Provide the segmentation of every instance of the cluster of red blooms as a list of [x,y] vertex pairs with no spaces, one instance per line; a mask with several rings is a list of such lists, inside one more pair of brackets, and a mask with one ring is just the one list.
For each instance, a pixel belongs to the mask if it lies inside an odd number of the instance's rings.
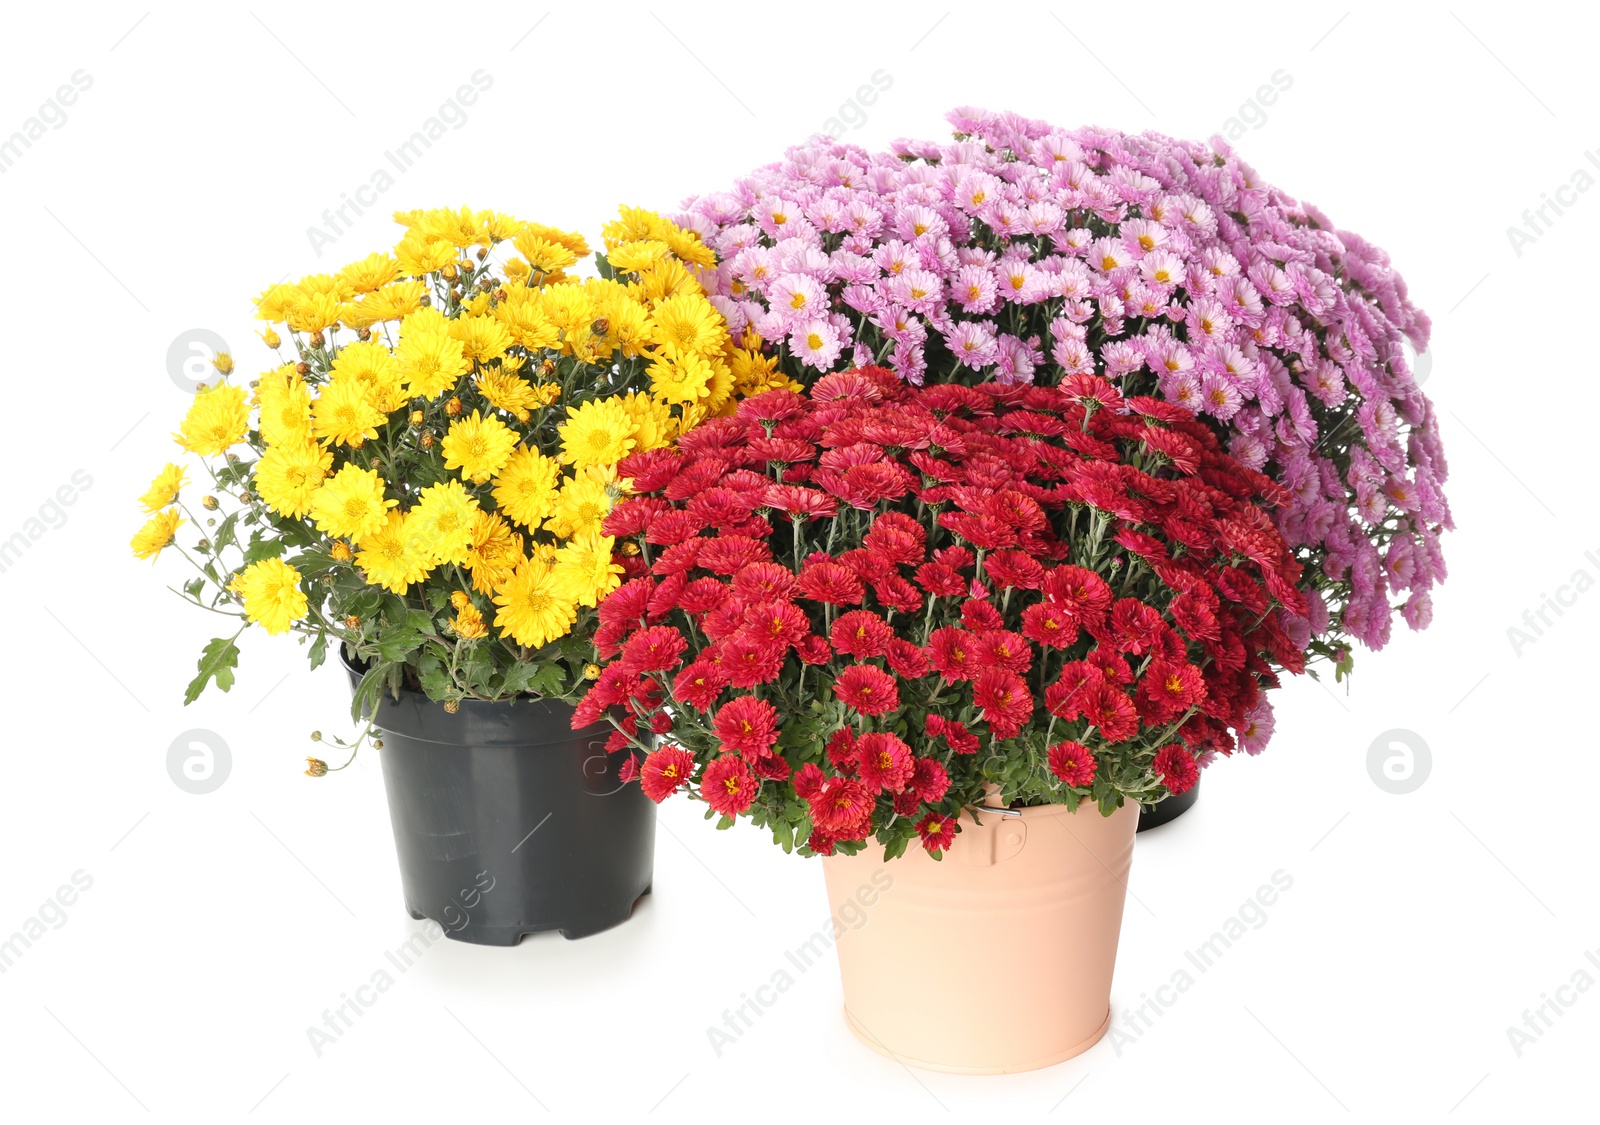
[[[811,828],[806,846],[822,855],[849,841],[919,837],[931,852],[950,845],[961,806],[979,803],[989,782],[1022,801],[1153,799],[1194,785],[1197,754],[1227,751],[1277,669],[1301,670],[1304,654],[1280,625],[1276,605],[1303,614],[1299,566],[1263,506],[1287,503],[1285,489],[1228,456],[1190,412],[1152,398],[1122,399],[1107,380],[1079,375],[1058,386],[910,386],[870,366],[820,378],[807,395],[769,391],[684,435],[677,447],[633,455],[619,467],[636,492],[608,515],[605,534],[642,545],[624,584],[601,603],[597,647],[608,662],[577,710],[574,727],[622,712],[610,749],[630,752],[623,771],[657,801],[688,785],[718,813]],[[1026,782],[1006,767],[1020,756],[1030,763]]]

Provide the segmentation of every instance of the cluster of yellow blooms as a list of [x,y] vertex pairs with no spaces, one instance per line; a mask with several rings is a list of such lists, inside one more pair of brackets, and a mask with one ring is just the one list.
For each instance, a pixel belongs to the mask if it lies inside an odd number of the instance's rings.
[[[790,384],[759,346],[738,347],[698,278],[716,259],[697,236],[650,212],[626,208],[602,230],[610,276],[579,279],[565,272],[590,253],[582,236],[491,212],[447,209],[396,214],[406,233],[391,253],[377,253],[337,271],[267,288],[256,303],[268,347],[282,348],[278,324],[290,333],[295,357],[260,375],[252,392],[225,380],[200,390],[174,439],[187,452],[233,461],[242,442],[259,457],[249,469],[247,498],[274,514],[267,527],[293,521],[315,528],[317,547],[336,567],[354,567],[368,584],[402,596],[415,587],[450,589],[453,633],[470,642],[494,630],[518,645],[536,649],[570,632],[582,606],[593,606],[619,583],[621,571],[601,523],[628,486],[615,467],[630,453],[663,447],[703,419],[732,410],[738,398]],[[264,558],[227,576],[248,620],[279,634],[314,612],[301,573],[281,558]],[[131,542],[136,556],[150,558],[174,541],[184,470],[168,464],[142,499],[152,517]],[[507,241],[519,254],[496,266],[488,252]]]

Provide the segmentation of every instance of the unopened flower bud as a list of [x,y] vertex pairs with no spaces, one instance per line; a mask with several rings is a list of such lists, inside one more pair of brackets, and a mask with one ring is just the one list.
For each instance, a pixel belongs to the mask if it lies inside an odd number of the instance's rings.
[[311,757],[307,757],[308,766],[304,772],[306,776],[315,777],[320,777],[325,776],[328,771],[328,766],[323,760]]
[[476,253],[476,257],[480,262],[486,260],[489,252],[487,247],[480,247]]
[[452,699],[444,702],[443,707],[444,711],[449,714],[454,714],[458,712],[460,704],[458,700]]
[[219,373],[226,375],[231,373],[234,367],[234,361],[230,354],[226,352],[217,352],[213,360],[213,365]]
[[419,444],[423,449],[431,448],[435,440],[433,433],[430,431],[424,431],[419,438]]
[[463,591],[458,590],[451,593],[450,598],[450,603],[455,610],[460,610],[471,604],[470,597]]
[[358,630],[361,626],[361,619],[359,615],[354,614],[350,614],[345,617],[345,624],[348,630]]
[[631,540],[627,540],[621,545],[620,550],[623,555],[627,557],[634,557],[640,555],[640,548],[637,543]]
[[445,408],[448,415],[452,417],[459,416],[462,411],[462,404],[458,396],[452,396],[446,403]]
[[424,419],[424,413],[420,410],[415,410],[410,414],[409,421],[412,426],[417,426],[421,425]]
[[371,332],[369,327],[362,327],[357,330],[358,339],[363,342],[368,342],[371,338]]
[[590,328],[591,334],[597,337],[603,337],[609,332],[609,321],[605,318],[598,318],[591,323]]
[[310,343],[313,348],[321,348],[325,346],[326,340],[322,330],[314,331],[310,338]]
[[202,498],[202,506],[207,510],[214,511],[218,509],[219,505],[218,499],[213,495],[208,494]]
[[311,732],[310,740],[314,742],[320,742],[322,739],[322,734],[319,730]]
[[450,263],[443,266],[440,272],[445,279],[453,281],[457,275],[457,269],[455,263]]
[[350,547],[344,540],[335,540],[329,550],[330,557],[339,562],[348,562],[352,557],[352,552]]
[[382,738],[375,738],[372,744],[375,750],[382,750],[384,745]]
[[296,364],[295,367],[297,374],[304,376],[310,373],[310,367],[308,363],[301,361]]
[[268,348],[276,349],[281,346],[282,340],[278,333],[269,326],[260,336]]
[[195,550],[202,553],[209,552],[211,545],[209,539],[203,538],[198,540],[195,546]]
[[585,664],[583,671],[584,679],[592,681],[597,680],[601,674],[601,669],[599,665],[593,663]]

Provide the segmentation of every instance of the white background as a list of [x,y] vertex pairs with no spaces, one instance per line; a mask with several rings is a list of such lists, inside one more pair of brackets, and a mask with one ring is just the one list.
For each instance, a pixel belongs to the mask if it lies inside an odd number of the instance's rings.
[[[1506,1032],[1600,952],[1595,866],[1594,630],[1600,593],[1587,592],[1519,655],[1506,630],[1580,570],[1600,578],[1591,456],[1600,191],[1591,191],[1519,255],[1505,233],[1600,148],[1592,80],[1594,31],[1573,8],[1094,6],[1092,10],[844,4],[540,8],[395,4],[163,8],[30,5],[7,13],[0,135],[9,135],[79,69],[94,84],[0,179],[6,472],[0,538],[10,536],[79,469],[94,483],[0,580],[6,625],[4,778],[0,783],[0,939],[25,923],[80,868],[94,884],[0,979],[0,1112],[9,1120],[634,1119],[944,1119],[945,1113],[1188,1120],[1481,1120],[1587,1103],[1600,1022],[1600,988],[1584,994],[1519,1058]],[[720,1058],[705,1033],[824,922],[821,871],[744,832],[716,834],[679,801],[661,809],[655,894],[626,926],[578,943],[537,935],[513,950],[438,944],[320,1058],[305,1035],[418,927],[403,911],[376,756],[316,782],[300,775],[311,728],[341,729],[348,689],[332,668],[309,673],[293,643],[252,634],[233,693],[179,704],[210,622],[163,590],[179,563],[135,564],[124,546],[141,519],[134,499],[165,459],[186,398],[167,373],[168,345],[197,326],[224,336],[247,373],[265,362],[247,299],[277,279],[330,268],[393,242],[390,209],[468,203],[585,231],[593,238],[618,201],[669,209],[691,192],[716,189],[821,127],[879,69],[893,81],[849,137],[866,146],[944,134],[942,112],[962,103],[1182,136],[1211,136],[1280,68],[1293,83],[1236,145],[1264,175],[1390,251],[1436,326],[1427,391],[1440,405],[1456,521],[1434,627],[1359,658],[1352,691],[1302,679],[1278,693],[1278,735],[1266,755],[1209,771],[1197,811],[1138,843],[1113,999],[1118,1013],[1152,993],[1279,868],[1294,887],[1144,1035],[1041,1072],[998,1079],[914,1073],[867,1051],[846,1032],[832,961],[810,972]],[[306,233],[479,68],[494,84],[352,231],[318,258]],[[231,774],[209,795],[184,793],[167,775],[168,746],[191,727],[216,732],[231,749]],[[1431,771],[1414,793],[1389,794],[1368,775],[1369,747],[1396,728],[1431,748]],[[948,1016],[1007,1001],[952,964]]]

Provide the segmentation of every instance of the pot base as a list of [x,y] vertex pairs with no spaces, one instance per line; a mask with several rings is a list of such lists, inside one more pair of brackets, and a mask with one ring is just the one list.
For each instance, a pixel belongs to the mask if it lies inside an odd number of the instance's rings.
[[[444,936],[448,939],[470,944],[509,947],[519,945],[523,937],[538,933],[555,931],[568,940],[585,938],[618,926],[630,919],[640,900],[651,892],[652,887],[646,887],[642,893],[619,908],[544,926],[519,926],[469,925],[451,930],[444,919],[432,919],[444,929]],[[428,916],[406,903],[406,911],[415,920],[428,920]]]
[[1092,1035],[1068,1049],[1040,1059],[1002,1066],[972,1067],[945,1064],[901,1056],[894,1053],[877,1041],[846,1007],[844,1014],[850,1030],[862,1043],[877,1053],[904,1065],[935,1072],[971,1075],[985,1075],[1017,1073],[1046,1068],[1068,1060],[1087,1051],[1099,1042],[1109,1030],[1112,1020],[1112,1011],[1108,1008],[1105,1019]]

